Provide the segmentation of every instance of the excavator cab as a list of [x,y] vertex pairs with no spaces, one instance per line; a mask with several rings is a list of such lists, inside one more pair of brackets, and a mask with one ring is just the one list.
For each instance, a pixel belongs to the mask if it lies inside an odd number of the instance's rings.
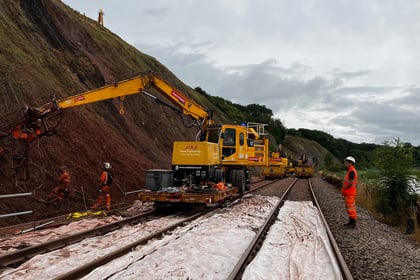
[[[256,130],[253,126],[248,124],[244,125],[223,125],[219,144],[221,148],[221,158],[224,164],[230,165],[253,166],[260,166],[264,165],[268,156],[268,140],[261,137],[265,134],[264,133]],[[257,124],[263,128],[264,124]]]
[[224,132],[221,134],[222,150],[222,159],[223,159],[232,155],[236,152],[236,145],[237,141],[236,137],[237,137],[236,129],[234,128],[226,128]]

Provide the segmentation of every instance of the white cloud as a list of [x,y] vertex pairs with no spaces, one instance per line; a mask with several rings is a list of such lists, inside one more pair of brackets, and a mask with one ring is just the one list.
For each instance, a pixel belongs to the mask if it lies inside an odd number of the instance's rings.
[[140,50],[155,57],[164,64],[184,82],[193,87],[199,86],[210,94],[222,97],[241,104],[257,103],[265,105],[289,128],[304,128],[321,130],[353,142],[373,142],[377,143],[397,137],[420,146],[420,136],[416,124],[419,118],[416,108],[420,105],[419,97],[420,69],[420,39],[417,35],[420,31],[420,3],[413,0],[387,1],[377,0],[367,1],[318,1],[310,0],[302,2],[280,0],[190,1],[168,1],[158,0],[151,2],[127,0],[123,6],[113,1],[87,1],[65,0],[67,4],[94,19],[100,7],[105,11],[105,24],[109,29]]

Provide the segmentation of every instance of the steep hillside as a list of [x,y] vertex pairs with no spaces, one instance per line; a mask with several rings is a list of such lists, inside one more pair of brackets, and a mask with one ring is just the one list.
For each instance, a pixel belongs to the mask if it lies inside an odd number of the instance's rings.
[[[171,168],[172,142],[182,140],[194,140],[198,130],[184,126],[183,122],[175,112],[143,95],[139,94],[126,97],[124,104],[125,115],[119,115],[120,102],[112,100],[66,109],[54,121],[59,122],[57,133],[50,137],[44,137],[31,144],[28,157],[28,180],[17,180],[12,167],[17,163],[10,159],[22,149],[22,145],[9,137],[0,142],[0,195],[13,193],[32,192],[37,199],[45,198],[56,184],[58,166],[66,165],[72,174],[72,192],[70,201],[65,201],[60,208],[26,197],[0,199],[0,214],[33,210],[35,214],[0,219],[0,226],[9,225],[81,210],[92,205],[96,197],[103,161],[110,161],[113,167],[114,182],[111,194],[114,205],[135,199],[135,195],[125,196],[124,193],[142,188],[145,182],[145,170],[153,168]],[[139,72],[152,71],[159,73],[163,78],[204,107],[214,110],[216,120],[224,124],[230,121],[204,97],[183,83],[157,60],[135,49],[105,27],[73,10],[58,0],[19,1],[11,0],[0,0],[0,128],[22,117],[25,105],[40,106],[51,101],[53,97],[59,99],[133,77]],[[307,142],[297,137],[286,137],[283,146],[288,154],[295,156],[305,153],[317,157],[321,165],[327,151],[313,141]],[[159,93],[151,89],[151,93],[159,97]]]
[[[167,108],[156,103],[142,94],[127,97],[124,103],[125,115],[119,115],[119,101],[107,101],[64,110],[58,133],[50,137],[45,137],[32,144],[29,155],[29,180],[15,182],[10,158],[19,148],[16,142],[9,139],[0,143],[2,152],[0,156],[0,194],[23,192],[34,192],[37,198],[45,198],[56,183],[57,168],[64,164],[71,170],[73,192],[72,201],[60,209],[25,198],[11,199],[0,199],[0,214],[33,209],[37,218],[49,216],[60,212],[84,209],[83,194],[89,207],[96,196],[102,162],[109,161],[113,165],[114,183],[112,191],[113,204],[135,197],[124,197],[123,192],[136,190],[144,186],[145,170],[152,168],[170,168],[170,164],[173,140],[194,140],[198,129],[185,127],[177,114]],[[184,93],[191,96],[204,107],[210,103],[180,81],[163,65],[154,58],[142,53],[123,41],[109,30],[68,7],[58,0],[23,1],[1,0],[0,16],[0,127],[22,116],[24,105],[39,106],[49,102],[53,96],[59,99],[131,77],[140,72],[153,70]],[[25,221],[28,216],[0,219],[0,225]],[[152,94],[160,95],[152,90]]]

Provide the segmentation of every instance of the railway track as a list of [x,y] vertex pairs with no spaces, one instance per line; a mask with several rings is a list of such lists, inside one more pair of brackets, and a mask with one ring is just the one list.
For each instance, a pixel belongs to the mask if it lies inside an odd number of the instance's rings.
[[87,274],[93,270],[129,252],[137,246],[145,244],[149,241],[159,237],[171,231],[180,226],[181,226],[206,214],[209,211],[202,211],[202,212],[195,214],[174,223],[155,232],[128,244],[109,253],[99,258],[97,258],[81,266],[77,267],[72,270],[57,277],[56,279],[60,279],[63,280],[67,279],[71,280],[73,279],[77,279]]
[[8,253],[0,255],[0,267],[4,267],[13,265],[15,266],[31,258],[36,255],[55,250],[80,241],[86,238],[94,236],[103,235],[107,233],[120,228],[124,226],[133,224],[155,217],[155,211],[152,210],[129,218],[112,223],[103,225],[95,228],[83,231],[64,237],[56,239],[37,245],[32,246],[18,250]]
[[[179,220],[149,234],[117,248],[90,261],[86,261],[83,265],[78,265],[53,278],[60,279],[73,279],[80,278],[89,273],[95,269],[104,265],[115,259],[127,254],[140,245],[145,244],[151,240],[168,234],[176,228],[181,227],[206,215],[215,215],[207,211],[191,215],[183,219]],[[79,241],[88,237],[101,235],[129,224],[134,224],[145,221],[148,217],[152,220],[154,214],[150,212],[128,219],[112,225],[105,225],[101,228],[79,234],[79,237],[71,236],[66,240],[55,240],[50,244],[42,244],[38,246],[34,246],[5,255],[0,255],[0,264],[3,266],[15,266],[20,263],[35,255],[57,249]],[[264,240],[264,236],[267,234],[267,230],[276,218],[276,215],[288,196],[293,196],[293,185],[297,184],[298,180],[295,180],[288,188],[275,206],[266,220],[260,227],[255,238],[251,241],[249,246],[238,260],[238,264],[234,268],[228,279],[239,279],[247,265],[257,253]],[[264,187],[278,183],[279,180],[263,181],[255,182],[252,186],[251,191],[247,192],[244,196],[257,190],[265,189]],[[341,270],[344,279],[352,279],[350,274],[346,275],[346,267],[343,260],[344,265]],[[341,255],[338,250],[337,259],[339,260]],[[302,193],[301,189],[295,193]],[[235,206],[228,205],[227,208]],[[313,204],[317,204],[315,199]]]
[[[76,233],[71,235],[56,239],[36,245],[31,246],[8,253],[0,255],[0,268],[12,267],[16,267],[35,256],[38,255],[56,250],[78,242],[87,238],[105,235],[105,234],[121,228],[127,225],[131,225],[158,217],[155,211],[150,211],[119,221]],[[70,279],[81,275],[88,272],[93,269],[127,252],[133,248],[161,235],[191,220],[195,219],[208,212],[209,211],[204,211],[175,223],[147,236],[129,244],[96,260],[74,269],[72,271],[65,274],[62,279]],[[261,188],[268,184],[273,183],[261,180],[254,183],[252,189]]]
[[[279,201],[266,219],[264,223],[260,228],[255,237],[244,252],[242,256],[233,269],[228,278],[229,279],[242,279],[245,270],[255,257],[266,239],[267,233],[276,220],[279,212],[284,203],[289,197],[294,200],[302,200],[304,201],[310,199],[318,210],[320,217],[322,221],[322,225],[327,233],[330,244],[334,254],[335,260],[339,267],[342,279],[353,279],[353,278],[343,258],[335,240],[330,230],[318,203],[317,199],[313,191],[310,178],[308,179],[295,179],[285,190]],[[306,253],[311,254],[311,251]]]

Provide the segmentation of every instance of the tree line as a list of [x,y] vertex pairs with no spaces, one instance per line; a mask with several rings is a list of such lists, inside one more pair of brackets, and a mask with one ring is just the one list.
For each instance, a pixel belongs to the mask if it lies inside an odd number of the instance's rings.
[[[241,123],[248,121],[268,124],[267,129],[277,142],[281,144],[286,135],[300,137],[317,142],[330,152],[324,158],[325,164],[324,168],[330,171],[343,171],[342,162],[333,159],[343,159],[349,155],[356,157],[358,169],[377,169],[373,186],[366,185],[366,191],[373,194],[373,203],[376,210],[383,215],[390,224],[401,225],[407,216],[407,233],[414,233],[414,213],[420,214],[420,204],[418,194],[416,194],[417,184],[417,171],[420,166],[420,146],[415,147],[409,143],[403,143],[397,138],[390,142],[386,141],[380,145],[369,143],[354,143],[341,138],[336,138],[329,134],[322,131],[301,128],[297,129],[287,129],[279,119],[273,118],[272,110],[263,105],[256,104],[242,105],[233,103],[222,98],[209,95],[200,88],[194,89],[204,96],[231,119],[235,123]],[[420,220],[418,221],[420,227]]]
[[[354,156],[357,160],[359,168],[372,168],[375,164],[375,150],[379,149],[382,145],[370,143],[354,143],[341,138],[336,138],[326,132],[301,128],[297,129],[292,128],[288,129],[284,126],[280,119],[275,118],[271,109],[263,105],[256,104],[242,105],[229,101],[221,97],[210,95],[198,86],[194,89],[207,98],[213,104],[222,111],[235,123],[240,123],[247,121],[262,123],[267,124],[267,129],[278,143],[282,142],[286,135],[301,137],[306,139],[315,141],[321,145],[331,153],[326,159],[326,163],[331,165],[330,168],[334,169],[334,163],[333,158],[342,159],[349,155]],[[413,155],[414,159],[413,163],[415,167],[420,167],[420,146],[415,147],[409,143],[403,143],[404,146],[413,150]]]

